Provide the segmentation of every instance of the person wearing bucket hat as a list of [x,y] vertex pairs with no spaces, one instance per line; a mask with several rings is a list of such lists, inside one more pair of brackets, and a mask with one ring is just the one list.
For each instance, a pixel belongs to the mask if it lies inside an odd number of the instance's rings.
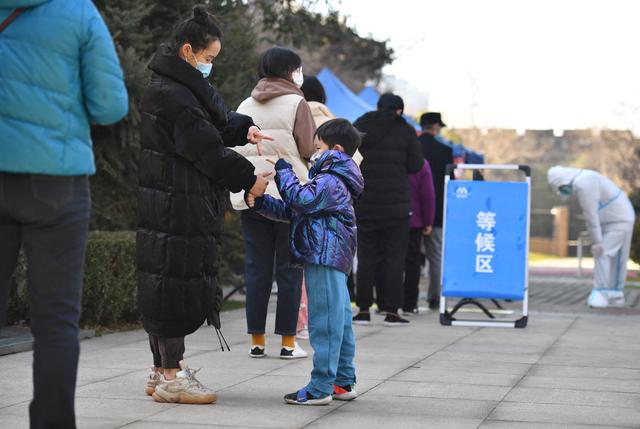
[[427,299],[430,309],[436,310],[439,306],[442,245],[444,192],[444,181],[446,166],[453,163],[453,149],[437,139],[437,137],[446,125],[442,120],[440,112],[428,112],[421,116],[420,121],[423,131],[419,139],[424,157],[429,163],[431,168],[435,191],[435,214],[431,234],[425,236],[426,256],[429,263],[429,283]]
[[428,112],[423,114],[420,121],[422,127],[427,128],[431,126],[436,125],[439,127],[438,131],[438,135],[441,128],[445,128],[447,126],[442,120],[440,112]]

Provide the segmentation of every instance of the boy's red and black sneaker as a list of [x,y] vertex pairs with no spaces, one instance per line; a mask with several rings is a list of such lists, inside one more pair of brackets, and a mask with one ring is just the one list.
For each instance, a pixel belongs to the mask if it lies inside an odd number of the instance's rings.
[[325,396],[327,397],[317,398],[310,394],[306,389],[307,388],[303,388],[298,391],[288,394],[284,396],[284,399],[287,404],[300,405],[326,405],[330,403],[333,399],[331,395]]
[[350,401],[356,398],[358,395],[355,388],[355,384],[344,386],[339,386],[334,383],[334,388],[333,399],[344,401]]

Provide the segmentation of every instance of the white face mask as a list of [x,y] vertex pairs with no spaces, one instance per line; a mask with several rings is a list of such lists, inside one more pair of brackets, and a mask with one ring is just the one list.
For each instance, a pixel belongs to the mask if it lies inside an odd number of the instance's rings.
[[294,83],[299,89],[303,84],[304,80],[304,76],[302,72],[302,68],[299,68],[299,69],[293,72],[292,77]]
[[316,151],[311,157],[309,162],[311,166],[313,166],[321,156],[323,154],[320,152]]

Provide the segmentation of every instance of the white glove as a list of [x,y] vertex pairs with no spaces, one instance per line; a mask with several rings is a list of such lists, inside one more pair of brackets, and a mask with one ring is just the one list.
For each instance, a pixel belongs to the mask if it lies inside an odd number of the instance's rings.
[[602,245],[603,244],[593,244],[591,247],[591,253],[593,257],[599,257],[603,255],[604,253],[604,249]]

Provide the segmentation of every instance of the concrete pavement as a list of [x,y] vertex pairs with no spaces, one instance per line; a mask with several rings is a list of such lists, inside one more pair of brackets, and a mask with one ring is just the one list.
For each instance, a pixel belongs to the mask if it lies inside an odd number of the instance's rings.
[[[371,428],[549,428],[640,427],[640,316],[636,314],[550,313],[532,312],[529,325],[525,330],[452,327],[440,327],[436,313],[424,313],[413,317],[410,327],[384,328],[381,317],[375,315],[371,326],[356,327],[359,399],[349,403],[335,401],[326,407],[301,407],[283,404],[282,395],[305,385],[311,366],[311,359],[284,361],[278,359],[279,338],[269,334],[267,349],[270,356],[264,359],[249,359],[243,309],[223,314],[224,332],[232,348],[231,352],[221,352],[213,330],[205,327],[187,338],[186,360],[192,368],[204,367],[197,377],[205,384],[218,391],[218,404],[203,406],[159,404],[144,395],[145,379],[151,360],[145,333],[141,330],[104,336],[83,341],[76,402],[79,428],[203,428],[207,427],[306,428],[366,427]],[[28,428],[27,408],[31,392],[30,352],[0,357],[0,428]],[[300,343],[311,352],[308,342]],[[272,313],[268,326],[273,326]]]

